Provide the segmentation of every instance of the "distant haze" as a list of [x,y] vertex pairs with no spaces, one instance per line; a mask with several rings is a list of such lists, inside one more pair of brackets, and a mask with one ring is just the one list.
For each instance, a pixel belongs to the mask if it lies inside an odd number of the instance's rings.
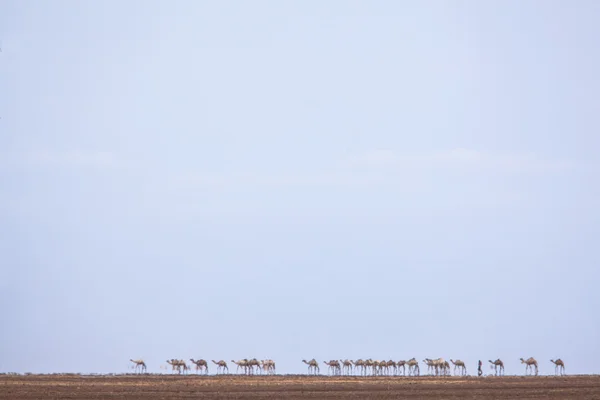
[[600,229],[599,104],[600,3],[596,1],[299,1],[7,1],[0,5],[0,310],[1,319],[0,372],[126,372],[131,358],[145,358],[149,372],[160,372],[167,358],[275,359],[279,373],[306,373],[302,359],[463,359],[472,375],[478,362],[502,358],[508,374],[524,374],[519,358],[537,357],[541,374],[554,374],[550,358],[563,358],[567,373],[598,373]]

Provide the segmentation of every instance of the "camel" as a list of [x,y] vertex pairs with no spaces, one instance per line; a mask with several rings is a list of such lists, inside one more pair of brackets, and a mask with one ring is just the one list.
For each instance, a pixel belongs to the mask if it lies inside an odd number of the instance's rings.
[[196,365],[195,370],[196,368],[197,373],[203,369],[204,369],[206,375],[207,373],[208,375],[208,366],[207,362],[203,359],[198,360],[190,359],[190,361]]
[[450,375],[450,365],[448,361],[443,361],[441,365],[443,375]]
[[371,361],[370,363],[372,370],[372,374],[374,375],[378,375],[380,371],[380,361],[378,360],[369,360]]
[[347,359],[345,360],[340,360],[341,365],[342,363],[342,368],[343,372],[349,375],[351,374],[353,365],[351,361]]
[[173,359],[165,361],[172,366],[172,371],[173,371],[177,368],[180,373],[179,366],[179,365],[176,360]]
[[256,367],[258,372],[260,372],[260,365],[259,361],[255,358],[248,360],[248,365],[250,374],[253,374],[254,372],[254,367]]
[[503,362],[499,359],[498,359],[494,361],[490,360],[487,360],[491,363],[495,370],[495,373],[497,376],[499,371],[501,376],[504,372],[504,366]]
[[387,363],[388,369],[390,369],[392,370],[394,375],[397,375],[398,367],[396,362],[392,360],[389,360]]
[[274,360],[270,359],[268,360],[269,366],[268,370],[270,370],[272,374],[276,374],[276,364]]
[[385,373],[388,375],[396,375],[397,369],[397,363],[392,360],[387,360],[389,361],[384,361],[380,364],[384,369]]
[[448,375],[450,367],[449,363],[442,358],[437,358],[439,359],[433,360],[437,370],[435,374],[444,375]]
[[379,375],[388,375],[390,371],[390,369],[388,366],[387,361],[383,360],[384,361],[379,361]]
[[239,361],[237,361],[231,360],[232,363],[237,365],[236,372],[237,373],[238,373],[240,368],[242,368],[244,374],[249,374],[249,368],[248,361],[247,359],[243,359]]
[[457,360],[455,361],[451,359],[450,361],[454,364],[454,374],[456,374],[456,369],[459,368],[459,370],[461,373],[461,375],[467,375],[467,372],[466,367],[464,362],[460,360]]
[[533,372],[533,367],[535,367],[535,374],[537,377],[538,373],[538,364],[536,360],[532,357],[531,357],[526,360],[525,360],[522,358],[520,358],[522,364],[526,364],[526,376],[527,374],[527,373],[528,368],[532,374]]
[[404,377],[406,374],[406,366],[407,362],[405,360],[401,360],[397,362],[397,368],[399,373],[400,368],[402,368]]
[[420,369],[418,361],[413,357],[405,363],[409,366],[409,376],[411,375],[411,371],[412,371],[412,375],[420,376]]
[[217,365],[217,373],[218,375],[220,370],[222,374],[223,373],[224,373],[226,369],[228,373],[229,372],[227,364],[224,360],[219,360],[218,362],[214,360],[211,360],[213,363]]
[[147,370],[146,364],[145,364],[144,360],[140,359],[136,359],[136,360],[131,359],[129,360],[136,365],[134,366],[135,370],[137,370],[139,366],[140,370],[140,374],[142,372],[146,372]]
[[436,359],[434,360],[426,358],[426,359],[422,361],[428,365],[428,372],[432,371],[432,374],[435,373],[435,375],[439,375],[441,373],[445,375],[447,371],[446,370],[447,367],[449,370],[449,364],[441,358]]
[[372,360],[371,364],[373,375],[379,375],[381,372],[382,371],[381,366],[381,361],[377,360]]
[[268,360],[263,360],[261,361],[261,365],[262,369],[266,371],[269,374],[275,374],[276,368],[275,363],[273,360],[267,359]]
[[375,362],[374,360],[374,366],[376,369],[376,374],[379,375],[383,375],[388,373],[389,371],[387,361],[383,360],[383,361],[376,360]]
[[165,361],[172,366],[172,370],[173,372],[176,368],[180,374],[181,373],[180,366],[178,362],[178,360],[173,359]]
[[189,372],[191,368],[187,365],[183,359],[179,360],[178,360],[181,367],[184,372],[185,373]]
[[361,375],[366,374],[366,368],[363,360],[361,359],[359,359],[355,361],[351,361],[355,368],[355,369],[359,369],[360,367],[360,371]]
[[426,359],[422,361],[427,365],[427,372],[433,374],[433,372],[435,368],[435,363],[432,361],[434,360],[428,359],[426,357]]
[[173,359],[165,361],[172,366],[172,370],[173,370],[177,369],[180,375],[182,373],[182,369],[185,374],[189,369],[189,366],[182,360]]
[[183,359],[179,359],[181,360],[176,360],[180,366],[184,373],[187,373],[191,368],[187,365]]
[[340,375],[341,373],[341,369],[339,361],[335,360],[330,360],[329,362],[325,361],[323,363],[327,365],[328,365],[328,373],[330,369],[332,371],[332,375]]
[[320,369],[317,361],[314,358],[309,361],[307,363],[307,361],[303,359],[302,362],[308,365],[308,371],[310,375],[311,369],[315,375],[318,373],[320,373]]
[[371,368],[372,374],[375,375],[376,373],[376,367],[375,362],[371,359],[370,358],[364,361],[365,375],[369,374],[368,373],[369,368]]
[[555,364],[555,375],[559,374],[561,375],[565,375],[565,366],[563,361],[560,358],[556,360],[550,360],[551,362]]

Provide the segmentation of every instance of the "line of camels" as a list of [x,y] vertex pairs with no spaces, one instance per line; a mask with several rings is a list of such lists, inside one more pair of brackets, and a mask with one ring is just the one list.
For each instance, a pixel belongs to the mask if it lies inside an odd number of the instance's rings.
[[[406,369],[408,366],[408,376],[416,376],[420,375],[420,368],[419,363],[414,357],[409,360],[393,361],[381,361],[369,359],[365,360],[359,359],[355,361],[349,360],[332,360],[323,362],[328,368],[327,372],[336,375],[348,375],[352,374],[353,370],[361,375],[399,375],[402,371],[402,375],[406,375]],[[442,358],[434,359],[425,358],[423,362],[428,368],[428,373],[436,375],[450,375],[451,364]],[[538,363],[535,358],[531,357],[527,359],[520,358],[521,363],[526,365],[525,374],[532,374],[538,375]],[[462,360],[450,360],[454,367],[454,374],[463,376],[467,375],[466,365]],[[495,369],[495,375],[504,375],[504,364],[502,360],[498,359],[493,361],[488,359],[491,368]],[[308,373],[316,375],[320,373],[319,363],[314,359],[309,361],[303,360],[301,361],[308,365]],[[560,359],[550,360],[555,366],[555,375],[565,375],[565,363]],[[480,369],[478,375],[483,374]]]
[[[237,365],[236,374],[241,368],[244,374],[251,375],[257,372],[259,373],[274,374],[276,373],[276,365],[274,361],[269,359],[259,361],[255,358],[251,359],[243,359],[238,361],[232,360],[231,362]],[[165,362],[170,365],[173,371],[177,370],[179,374],[189,372],[192,368],[183,359],[170,359]],[[208,364],[206,360],[202,359],[196,360],[190,359],[191,363],[195,366],[196,373],[204,372],[204,374],[208,374]],[[134,365],[135,370],[141,373],[148,371],[145,361],[142,359],[129,359]],[[211,360],[217,367],[217,374],[226,372],[229,373],[229,369],[226,361],[222,360],[217,361]],[[164,369],[169,367],[160,367]]]
[[[408,376],[420,376],[420,370],[419,363],[414,357],[409,360],[393,361],[382,361],[369,359],[347,360],[332,360],[322,362],[329,367],[327,372],[333,375],[350,375],[354,373],[366,376],[389,375],[399,375],[402,370],[402,375],[406,376],[406,367],[408,367]],[[257,373],[276,374],[276,363],[271,359],[259,360],[253,358],[230,362],[237,365],[236,374],[241,370],[243,374],[250,375]],[[423,362],[428,368],[428,373],[435,375],[450,375],[451,364],[442,358],[434,359],[425,358]],[[166,361],[171,367],[173,373],[176,369],[179,374],[190,372],[192,368],[182,359],[171,359]],[[521,363],[526,365],[525,374],[538,375],[538,363],[535,358],[531,357],[527,359],[520,358]],[[449,359],[454,367],[454,375],[467,376],[467,368],[463,361]],[[208,362],[203,359],[196,360],[190,359],[191,363],[195,365],[196,373],[208,374]],[[504,375],[504,364],[501,359],[488,360],[496,375]],[[314,358],[309,361],[301,360],[308,365],[308,374],[320,374],[319,364]],[[555,366],[555,375],[565,375],[565,363],[560,359],[550,360]],[[147,371],[146,362],[141,359],[130,359],[136,371],[142,373]],[[229,373],[229,369],[226,361],[222,360],[217,361],[211,360],[217,367],[217,374]],[[480,367],[477,375],[483,375]]]

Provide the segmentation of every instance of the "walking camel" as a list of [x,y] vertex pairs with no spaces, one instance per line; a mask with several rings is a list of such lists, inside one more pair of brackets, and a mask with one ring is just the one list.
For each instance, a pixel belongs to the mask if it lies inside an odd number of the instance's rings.
[[366,371],[365,374],[369,374],[368,373],[370,367],[371,370],[372,375],[375,375],[377,371],[377,362],[372,360],[370,357],[369,359],[365,360],[364,364],[365,366]]
[[382,361],[378,361],[377,363],[379,370],[379,375],[385,375],[389,373],[389,369],[388,362],[385,360],[380,360]]
[[448,361],[443,361],[441,365],[443,375],[450,375],[450,365]]
[[467,373],[466,366],[464,362],[460,360],[457,360],[455,361],[451,359],[450,361],[454,364],[454,372],[456,375],[456,369],[459,368],[459,370],[461,373],[461,375],[467,375]]
[[392,374],[397,375],[398,370],[398,366],[396,362],[392,360],[388,360],[387,364],[388,370],[394,371],[392,372],[394,373]]
[[179,365],[177,361],[178,360],[172,359],[170,360],[166,360],[167,363],[172,366],[172,370],[173,372],[176,368],[181,374],[180,368],[179,370]]
[[371,366],[373,374],[373,375],[377,375],[381,373],[381,362],[378,360],[370,360],[371,362]]
[[355,370],[358,370],[360,367],[360,371],[361,375],[366,374],[366,370],[365,363],[362,359],[359,359],[355,361],[351,361],[355,368]]
[[522,364],[526,364],[526,376],[527,374],[528,368],[532,374],[533,372],[533,367],[535,367],[535,374],[537,377],[538,373],[538,364],[536,360],[532,357],[531,357],[526,360],[525,360],[522,358],[520,358],[520,360]]
[[320,373],[320,369],[317,361],[314,358],[309,361],[307,361],[303,359],[302,362],[308,365],[308,371],[310,375],[311,371],[312,370],[315,375],[318,373]]
[[351,360],[346,359],[344,360],[340,360],[340,362],[342,365],[342,372],[347,373],[345,374],[350,375],[351,374],[353,365]]
[[413,357],[405,363],[408,365],[409,372],[409,376],[411,375],[411,371],[412,371],[412,375],[420,376],[420,369],[418,361]]
[[254,372],[254,367],[256,367],[256,368],[259,373],[261,372],[260,365],[259,361],[255,358],[248,360],[248,366],[250,374],[253,374]]
[[377,360],[373,360],[369,359],[372,370],[373,375],[375,376],[381,373],[381,361]]
[[427,372],[430,373],[437,375],[439,371],[438,366],[438,364],[437,364],[439,360],[434,360],[427,358],[426,357],[423,361],[427,366]]
[[498,359],[494,361],[490,360],[488,360],[493,366],[495,370],[495,373],[497,376],[499,371],[501,375],[504,373],[504,366],[503,362],[499,359]]
[[445,375],[448,373],[449,367],[449,363],[441,358],[436,359],[434,360],[427,358],[426,359],[422,361],[428,365],[428,372],[430,371],[436,375],[442,374]]
[[136,360],[131,359],[129,360],[136,365],[134,366],[135,370],[137,370],[139,366],[140,370],[140,374],[142,372],[146,372],[147,370],[146,364],[145,364],[144,360],[140,359],[136,359]]
[[266,371],[267,374],[275,374],[276,372],[276,365],[274,361],[270,359],[266,359],[268,360],[262,360],[261,362],[261,366],[264,371]]
[[236,373],[240,371],[238,370],[242,367],[244,374],[249,374],[248,367],[249,369],[248,361],[247,359],[243,359],[238,361],[231,360],[232,363],[236,365],[237,365],[236,372]]
[[165,361],[172,366],[172,370],[178,369],[179,374],[181,374],[183,369],[184,374],[187,370],[188,372],[189,368],[186,363],[183,360],[173,359]]
[[335,360],[330,360],[329,362],[325,361],[323,363],[327,365],[328,365],[328,372],[330,368],[331,370],[333,375],[340,375],[341,371],[341,369],[339,361]]
[[191,359],[189,360],[197,366],[195,368],[198,374],[199,371],[202,371],[204,368],[205,374],[208,374],[208,365],[206,361],[207,360],[202,359],[198,360]]
[[398,372],[399,373],[400,368],[402,368],[404,377],[406,374],[406,366],[407,362],[405,360],[401,360],[397,362],[397,366]]
[[179,366],[184,373],[185,373],[189,372],[190,368],[187,364],[183,359],[178,359],[180,360],[174,360]]
[[223,374],[224,373],[226,369],[228,373],[229,372],[227,364],[224,360],[219,360],[218,362],[214,360],[211,360],[213,363],[217,365],[217,373],[218,375],[220,370]]
[[559,374],[561,375],[565,375],[565,366],[563,361],[560,358],[556,360],[550,360],[554,365],[555,363],[555,375]]

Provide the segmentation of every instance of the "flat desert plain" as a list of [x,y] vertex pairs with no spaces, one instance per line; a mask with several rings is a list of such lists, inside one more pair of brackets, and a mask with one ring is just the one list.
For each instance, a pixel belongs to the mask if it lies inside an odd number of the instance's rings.
[[582,375],[558,377],[549,376],[461,377],[360,377],[356,376],[342,377],[295,375],[253,376],[225,375],[221,376],[136,375],[0,375],[0,399],[22,400],[27,399],[225,399],[416,399],[600,399],[600,375]]

